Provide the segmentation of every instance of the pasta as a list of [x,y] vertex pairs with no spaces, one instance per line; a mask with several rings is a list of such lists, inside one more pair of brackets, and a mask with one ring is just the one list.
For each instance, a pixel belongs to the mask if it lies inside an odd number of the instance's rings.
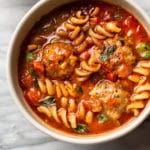
[[83,60],[80,64],[80,68],[76,68],[75,71],[76,75],[78,75],[77,80],[80,81],[84,81],[88,79],[89,75],[95,72],[99,71],[99,70],[101,66],[100,64],[88,63],[91,61],[89,60],[88,62],[84,61]]
[[104,27],[103,27],[99,25],[98,25],[95,27],[96,31],[95,33],[92,29],[89,29],[89,34],[90,36],[99,40],[105,39],[107,37],[113,37],[114,36],[113,33],[119,33],[121,30],[122,29],[118,27],[117,28],[116,23],[112,22],[109,22],[105,24]]
[[75,101],[74,99],[68,99],[68,109],[63,108],[65,107],[59,108],[57,111],[57,106],[55,105],[48,107],[44,106],[40,106],[36,109],[40,112],[43,113],[49,117],[51,118],[51,117],[56,121],[59,123],[61,122],[68,128],[76,128],[77,126],[77,120],[85,120],[86,123],[90,124],[92,122],[93,118],[93,112],[91,111],[86,112],[85,108],[82,102],[77,105],[79,106],[76,106]]
[[[71,17],[70,20],[72,23],[77,25],[84,24],[88,21],[89,17],[88,14],[87,17],[86,15],[84,19],[81,18]],[[77,15],[77,17],[78,17],[78,16]]]
[[57,32],[58,35],[62,37],[67,37],[68,35],[68,33],[64,30],[63,29],[59,29]]
[[102,66],[98,63],[97,56],[98,51],[95,49],[91,55],[88,61],[83,60],[83,61],[80,62],[80,66],[79,68],[75,68],[75,73],[77,76],[77,81],[82,81],[80,82],[87,80],[88,78],[91,74],[99,71],[101,67]]
[[95,7],[92,13],[91,12],[91,16],[97,16],[100,10],[100,8],[99,7]]
[[33,51],[33,50],[37,49],[38,46],[35,44],[31,44],[27,46],[27,50],[29,51]]
[[[73,40],[73,44],[74,46],[78,46],[77,48],[77,52],[81,53],[81,52],[85,51],[88,45],[86,41],[84,41],[85,37],[84,32],[81,32],[81,27],[79,26],[75,26],[78,24],[74,22],[76,21],[79,21],[80,18],[80,21],[82,17],[83,19],[83,16],[81,16],[81,12],[79,10],[76,15],[79,19],[77,20],[77,17],[75,21],[75,18],[71,18],[71,23],[65,22],[64,25],[66,29],[67,30],[71,31],[69,38],[72,40]],[[88,21],[83,22],[85,23]],[[73,25],[74,24],[76,25]]]
[[111,32],[118,33],[121,31],[121,28],[117,27],[116,22],[109,22],[105,24],[106,31],[107,30]]
[[61,96],[66,96],[71,95],[69,96],[75,97],[77,96],[76,89],[76,85],[74,85],[67,81],[65,82],[60,82],[56,80],[57,81],[52,81],[48,79],[45,79],[45,81],[38,79],[38,84],[41,91],[41,92],[46,93],[48,93],[48,95],[52,96],[56,94],[58,98],[63,97]]
[[134,89],[133,95],[131,95],[131,99],[132,103],[127,106],[127,111],[131,111],[133,112],[135,116],[139,115],[140,111],[140,109],[144,108],[145,104],[144,101],[150,98],[150,82],[147,81],[147,76],[149,75],[150,67],[150,61],[139,61],[137,65],[133,70],[134,73],[138,73],[138,75],[133,75],[129,76],[129,80],[133,81],[133,82],[137,83],[137,87],[136,85]]
[[70,134],[99,134],[120,126],[125,123],[133,117],[138,117],[149,101],[150,97],[150,41],[148,35],[142,26],[134,16],[116,5],[109,4],[102,1],[84,1],[80,3],[75,2],[58,8],[41,18],[31,30],[24,40],[21,48],[21,52],[18,65],[18,77],[21,89],[26,100],[36,114],[51,127],[67,132]]

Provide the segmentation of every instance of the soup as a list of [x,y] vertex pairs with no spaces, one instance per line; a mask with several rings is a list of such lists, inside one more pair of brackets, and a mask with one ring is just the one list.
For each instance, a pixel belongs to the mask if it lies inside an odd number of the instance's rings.
[[80,2],[80,4],[76,2],[62,6],[52,11],[48,14],[42,17],[34,26],[28,34],[23,43],[21,49],[20,57],[18,65],[19,67],[18,73],[20,86],[22,89],[25,99],[39,117],[52,127],[72,134],[99,134],[111,130],[120,126],[133,117],[137,117],[145,106],[150,96],[150,40],[145,30],[132,14],[131,14],[117,5],[113,5],[103,2],[91,1],[93,2]]

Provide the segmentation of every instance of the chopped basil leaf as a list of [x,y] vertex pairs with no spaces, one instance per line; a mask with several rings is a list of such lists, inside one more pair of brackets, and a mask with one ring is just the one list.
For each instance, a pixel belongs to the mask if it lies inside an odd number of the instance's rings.
[[116,48],[114,47],[116,46],[110,46],[107,48],[107,52],[109,56],[112,55]]
[[36,73],[34,70],[35,69],[30,68],[29,70],[28,68],[28,72],[32,75],[33,79],[33,82],[36,87],[38,87],[38,83]]
[[109,119],[108,118],[105,114],[100,114],[98,118],[98,123],[100,124],[105,122]]
[[56,104],[56,99],[53,97],[48,97],[50,96],[44,98],[44,100],[43,98],[41,102],[43,106],[44,106],[48,107]]
[[88,126],[84,124],[78,124],[76,128],[75,127],[74,131],[80,134],[84,134],[88,132],[89,132]]
[[106,50],[107,49],[106,46],[103,46],[101,50],[102,50],[102,52]]
[[107,57],[109,56],[105,54],[102,54],[101,53],[100,58],[103,62],[107,61],[109,57]]
[[79,94],[83,94],[83,90],[82,87],[79,87],[78,92]]
[[31,62],[33,59],[34,61],[35,55],[36,54],[32,52],[28,52],[26,55],[26,59],[25,57],[27,63]]
[[112,54],[113,54],[116,49],[116,46],[112,45],[114,46],[107,45],[109,46],[103,46],[101,50],[100,58],[103,62],[107,61]]

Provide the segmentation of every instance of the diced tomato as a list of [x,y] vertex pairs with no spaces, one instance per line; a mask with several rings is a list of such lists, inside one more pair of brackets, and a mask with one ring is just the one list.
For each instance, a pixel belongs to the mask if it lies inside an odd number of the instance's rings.
[[121,79],[120,81],[122,86],[125,88],[129,89],[133,86],[133,82],[129,81],[131,80],[125,79]]
[[111,71],[111,69],[107,67],[102,65],[102,69],[107,73],[110,73]]
[[81,60],[85,60],[89,59],[90,55],[88,52],[89,51],[86,51],[80,54],[80,58]]
[[92,102],[90,101],[84,101],[84,105],[86,109],[87,108],[89,110],[93,109],[92,108]]
[[44,74],[44,64],[42,62],[34,61],[32,63],[33,68],[35,71],[37,75],[41,75]]
[[119,66],[117,72],[118,73],[118,77],[123,78],[125,78],[129,76],[132,72],[132,66],[126,65],[127,64],[123,64]]
[[31,87],[33,82],[32,83],[33,80],[32,75],[27,71],[26,71],[22,73],[20,77],[20,85],[22,88],[26,88]]
[[99,23],[100,22],[100,18],[98,17],[93,17],[95,18],[90,18],[90,23],[91,25],[95,25]]
[[32,87],[30,89],[25,92],[25,96],[28,101],[32,104],[36,106],[40,105],[39,104],[39,100],[41,97],[41,93],[37,88],[33,87]]
[[113,73],[112,74],[111,72],[107,74],[107,79],[113,82],[117,80],[117,75]]

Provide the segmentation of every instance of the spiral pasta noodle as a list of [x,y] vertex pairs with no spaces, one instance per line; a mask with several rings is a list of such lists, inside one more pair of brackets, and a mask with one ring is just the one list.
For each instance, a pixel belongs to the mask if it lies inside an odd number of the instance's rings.
[[59,98],[63,96],[69,96],[76,97],[77,95],[76,90],[76,86],[75,84],[71,84],[69,81],[65,81],[63,82],[55,80],[56,81],[50,81],[52,80],[45,78],[47,79],[41,80],[43,79],[38,79],[38,81],[39,89],[40,89],[42,93],[46,93],[51,96],[57,95],[56,96]]
[[73,17],[73,15],[70,19],[71,23],[77,25],[82,25],[86,23],[89,19],[89,15],[83,16],[81,15],[81,11],[77,11],[76,16],[77,17]]
[[[113,37],[114,35],[115,34],[120,32],[121,30],[122,29],[117,26],[116,22],[110,22],[104,23],[104,25],[103,26],[99,25],[95,25],[95,27],[93,28],[89,28],[89,21],[90,17],[94,17],[98,15],[100,9],[97,7],[96,6],[92,12],[91,12],[90,16],[88,15],[84,16],[80,10],[76,12],[76,15],[71,17],[70,18],[69,20],[63,23],[64,28],[62,29],[60,28],[57,32],[58,35],[62,37],[68,37],[72,42],[73,40],[72,44],[76,47],[78,53],[85,51],[88,46],[89,42],[88,39],[91,38],[90,43],[94,43],[97,45],[99,45],[99,40],[102,40],[108,37]],[[85,32],[88,31],[88,37],[85,36]],[[88,26],[86,28],[86,31],[83,30],[84,26]]]
[[119,33],[121,30],[121,28],[117,27],[116,23],[114,22],[107,22],[109,23],[105,23],[103,27],[100,25],[96,25],[94,30],[91,28],[90,28],[88,33],[89,35],[90,36],[95,39],[101,40],[106,38],[109,37],[113,37],[114,35],[114,33]]
[[82,25],[83,25],[87,23],[89,19],[89,16],[88,15],[84,16],[80,13],[82,13],[81,11],[77,11],[76,16],[77,17],[71,17],[70,20],[64,23],[64,27],[66,28],[67,32],[69,32],[69,39],[73,41],[73,45],[75,46],[79,46],[77,47],[77,51],[80,53],[82,52],[87,48],[88,44],[85,40],[85,35],[83,31],[82,30],[81,24]]
[[94,17],[98,15],[100,10],[100,8],[99,7],[95,7],[93,11],[92,11],[90,16]]
[[149,99],[150,97],[150,82],[148,81],[148,77],[147,77],[150,73],[150,61],[146,60],[147,61],[140,61],[133,70],[134,74],[129,76],[128,79],[137,84],[137,86],[135,86],[133,93],[131,96],[131,102],[127,107],[127,111],[132,111],[136,117],[138,115],[140,111],[139,110],[145,107],[145,103],[144,101]]
[[91,56],[88,61],[83,60],[83,61],[80,62],[80,66],[79,68],[75,68],[75,73],[77,76],[77,81],[82,81],[80,82],[87,80],[90,75],[95,72],[99,71],[101,67],[101,64],[97,63],[97,51],[95,50],[93,50],[93,54],[91,54]]
[[[82,101],[77,105],[75,101],[75,99],[69,99],[65,97],[64,97],[62,98],[61,99],[61,108],[57,109],[57,106],[55,105],[47,107],[45,106],[40,105],[37,109],[39,112],[43,113],[49,117],[49,118],[53,118],[56,122],[61,123],[61,122],[68,128],[76,128],[77,126],[77,120],[82,120],[89,124],[92,122],[93,118],[93,112],[89,110],[87,112],[84,105]],[[65,98],[65,102],[64,100]],[[66,102],[67,100],[67,104]]]

